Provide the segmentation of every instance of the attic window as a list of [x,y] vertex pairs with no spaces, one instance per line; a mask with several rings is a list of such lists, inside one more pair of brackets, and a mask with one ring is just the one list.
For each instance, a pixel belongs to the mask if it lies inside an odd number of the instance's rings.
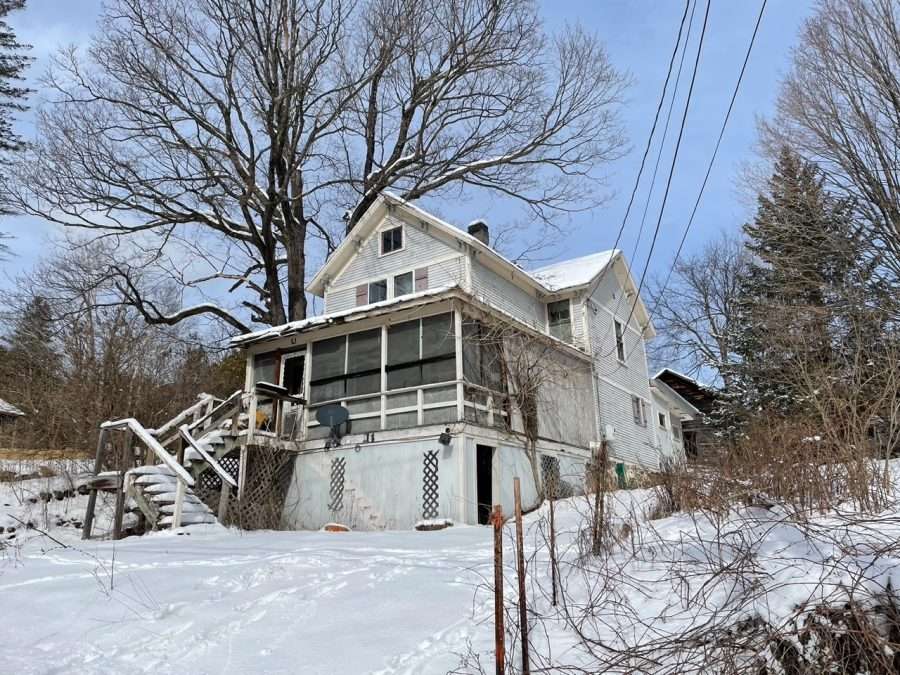
[[381,254],[383,255],[403,249],[403,230],[401,225],[400,226],[383,231],[381,234]]
[[660,428],[665,429],[667,428],[666,415],[664,412],[658,412],[658,420]]
[[559,301],[548,303],[547,307],[549,323],[549,331],[552,336],[567,342],[572,342],[572,335],[571,312],[570,301],[567,299]]

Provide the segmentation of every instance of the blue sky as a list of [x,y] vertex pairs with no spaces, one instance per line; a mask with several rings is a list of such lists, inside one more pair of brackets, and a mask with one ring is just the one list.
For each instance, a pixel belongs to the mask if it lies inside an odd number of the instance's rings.
[[[610,247],[614,242],[637,170],[665,75],[684,5],[677,0],[542,0],[542,13],[550,29],[577,23],[601,35],[613,64],[633,77],[622,114],[632,151],[626,157],[602,169],[614,197],[601,208],[575,216],[570,223],[570,235],[548,254],[554,258],[569,258]],[[781,76],[789,66],[790,51],[804,20],[813,11],[813,0],[770,0],[745,79],[712,175],[685,248],[691,252],[722,230],[737,230],[751,211],[745,194],[741,193],[737,179],[743,164],[753,160],[757,117],[771,114]],[[759,8],[759,0],[713,0],[700,69],[667,208],[651,264],[651,275],[667,271],[704,174]],[[9,17],[21,40],[33,45],[35,61],[28,75],[34,79],[45,69],[47,58],[60,44],[85,43],[92,32],[101,4],[99,0],[29,0],[27,9]],[[17,257],[5,264],[7,273],[28,269],[57,234],[53,227],[30,219],[8,218],[0,222],[0,228],[17,236],[12,246]],[[439,213],[459,224],[482,216],[497,226],[513,216],[507,205],[484,199],[465,204],[437,204]],[[620,246],[631,257],[646,192],[642,189]],[[632,266],[638,273],[644,261],[657,211],[654,205]],[[687,91],[688,66],[694,55],[690,51],[680,92]],[[700,6],[691,39],[693,46],[699,33]],[[20,123],[26,134],[31,130],[27,112]],[[659,186],[668,164],[664,154]],[[673,127],[682,109],[676,107]],[[32,102],[39,106],[39,94]]]

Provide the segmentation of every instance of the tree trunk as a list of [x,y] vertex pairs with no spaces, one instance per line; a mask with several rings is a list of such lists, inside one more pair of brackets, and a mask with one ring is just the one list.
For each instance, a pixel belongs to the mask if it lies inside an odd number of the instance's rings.
[[288,321],[298,321],[306,318],[307,310],[307,301],[305,291],[305,271],[306,265],[305,244],[307,225],[302,222],[292,227],[286,241],[288,300]]

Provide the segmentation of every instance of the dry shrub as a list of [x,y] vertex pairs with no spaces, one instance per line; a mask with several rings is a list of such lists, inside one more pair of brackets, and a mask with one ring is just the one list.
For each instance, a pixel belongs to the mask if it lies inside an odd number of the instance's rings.
[[759,675],[818,675],[822,673],[865,673],[869,675],[890,675],[900,672],[900,607],[896,593],[889,584],[886,590],[859,600],[851,597],[842,604],[822,604],[801,610],[785,628],[771,633],[766,640],[764,654],[760,659]]

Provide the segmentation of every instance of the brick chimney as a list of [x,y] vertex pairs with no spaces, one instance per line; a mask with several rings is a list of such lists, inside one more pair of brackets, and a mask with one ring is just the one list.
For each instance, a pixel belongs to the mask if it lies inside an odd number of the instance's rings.
[[487,224],[484,220],[477,220],[468,225],[468,233],[473,236],[487,246],[490,246],[489,235],[489,228]]

